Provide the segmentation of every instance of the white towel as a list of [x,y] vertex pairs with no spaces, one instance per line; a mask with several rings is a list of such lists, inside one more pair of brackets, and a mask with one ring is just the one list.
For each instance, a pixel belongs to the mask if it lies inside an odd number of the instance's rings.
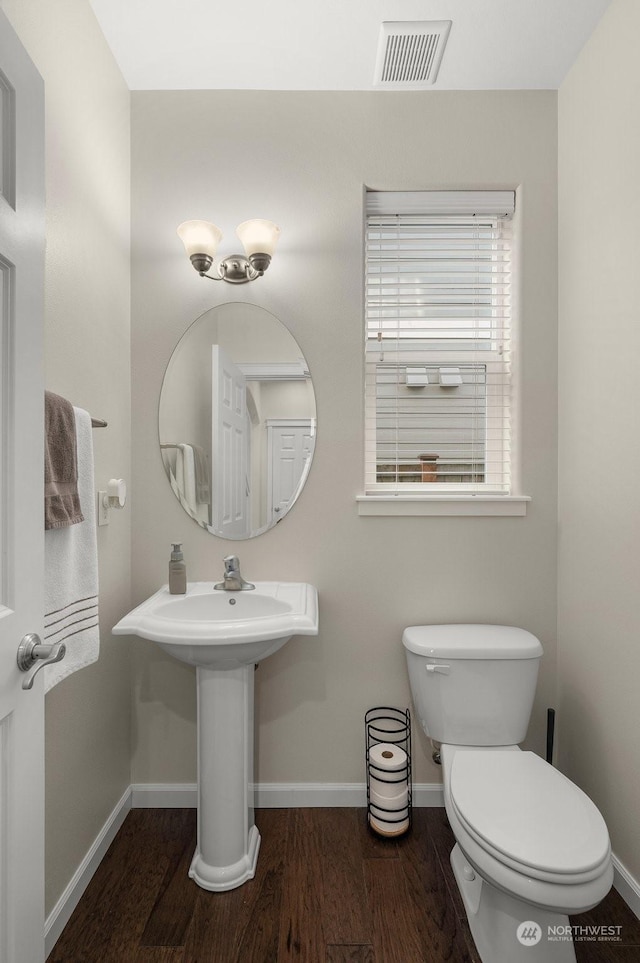
[[99,654],[97,538],[95,520],[93,450],[91,418],[86,411],[74,407],[76,426],[78,472],[78,490],[84,521],[76,525],[45,531],[45,615],[44,642],[50,644],[63,641],[66,646],[66,655],[62,661],[45,667],[45,692],[73,672],[96,661]]
[[188,509],[192,515],[196,515],[198,507],[197,499],[196,486],[195,460],[193,448],[190,444],[179,444],[176,465],[177,482],[181,490]]

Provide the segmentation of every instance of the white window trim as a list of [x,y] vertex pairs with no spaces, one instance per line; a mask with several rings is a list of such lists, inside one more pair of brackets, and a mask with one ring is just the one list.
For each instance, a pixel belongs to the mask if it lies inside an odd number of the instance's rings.
[[509,216],[515,212],[515,194],[514,190],[500,191],[479,191],[394,191],[368,192],[366,200],[368,212],[375,214],[441,214],[455,215],[476,214],[492,214],[501,213]]
[[527,496],[471,494],[395,495],[375,495],[368,494],[356,496],[358,515],[366,517],[394,516],[398,517],[445,516],[496,516],[508,517],[525,516],[531,497]]
[[[436,492],[428,494],[413,494],[405,492],[381,494],[373,491],[356,496],[359,517],[475,516],[516,517],[525,517],[531,496],[511,494]],[[368,211],[379,213],[412,212],[425,213],[424,201],[425,193],[430,194],[432,213],[466,213],[473,209],[477,213],[488,212],[495,213],[497,206],[495,199],[499,197],[506,214],[513,214],[515,193],[511,191],[501,192],[479,192],[386,192],[377,195],[378,207],[371,204],[372,194],[368,200]]]

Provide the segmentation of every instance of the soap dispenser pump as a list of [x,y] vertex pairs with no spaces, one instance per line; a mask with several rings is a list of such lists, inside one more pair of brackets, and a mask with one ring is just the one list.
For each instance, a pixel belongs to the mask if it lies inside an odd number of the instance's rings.
[[182,543],[173,543],[169,567],[169,590],[170,594],[186,594],[187,589],[186,574],[186,566],[184,560],[182,549]]

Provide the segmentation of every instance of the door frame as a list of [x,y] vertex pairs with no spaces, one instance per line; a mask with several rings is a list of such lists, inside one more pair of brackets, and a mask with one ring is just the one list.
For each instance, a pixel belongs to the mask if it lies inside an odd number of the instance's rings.
[[21,688],[25,675],[18,670],[16,656],[21,638],[30,633],[44,634],[43,410],[44,236],[44,83],[4,12],[0,9],[0,68],[2,72],[2,141],[0,160],[3,170],[0,204],[0,268],[2,295],[0,302],[0,432],[3,450],[0,468],[0,506],[2,526],[0,553],[5,564],[0,575],[0,960],[4,963],[40,963],[44,958],[44,697],[43,672],[37,675],[30,690]]

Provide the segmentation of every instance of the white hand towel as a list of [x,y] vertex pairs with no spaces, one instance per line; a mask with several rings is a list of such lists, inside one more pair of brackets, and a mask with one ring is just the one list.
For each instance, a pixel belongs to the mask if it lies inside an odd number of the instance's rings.
[[78,474],[78,490],[84,521],[69,527],[45,531],[45,616],[44,643],[65,642],[66,654],[62,661],[45,667],[45,692],[73,672],[96,661],[99,654],[97,538],[95,519],[93,449],[91,418],[88,412],[74,407],[76,427]]
[[[193,447],[188,444],[179,444],[179,448],[178,464],[181,459],[182,477],[182,490],[185,502],[189,511],[192,515],[197,515],[198,506],[196,490],[196,481],[195,460]],[[180,475],[178,475],[178,484],[180,484]]]

